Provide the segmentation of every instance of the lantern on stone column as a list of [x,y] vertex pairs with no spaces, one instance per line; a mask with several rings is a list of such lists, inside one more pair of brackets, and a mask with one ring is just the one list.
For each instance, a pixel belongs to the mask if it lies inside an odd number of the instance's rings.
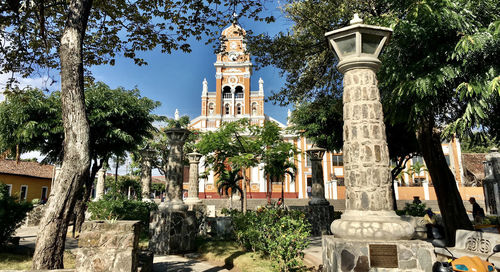
[[384,46],[388,41],[392,32],[390,28],[376,26],[363,24],[363,22],[356,13],[351,21],[350,20],[351,25],[340,29],[328,32],[325,35],[334,51],[337,58],[339,60],[337,68],[343,74],[350,69],[362,67],[372,68],[377,71],[381,63],[378,57]]

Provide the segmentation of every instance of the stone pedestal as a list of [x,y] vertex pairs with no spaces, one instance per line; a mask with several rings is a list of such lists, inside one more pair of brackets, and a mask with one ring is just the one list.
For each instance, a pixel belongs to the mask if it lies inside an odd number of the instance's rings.
[[428,242],[417,240],[408,240],[404,241],[398,240],[388,240],[384,241],[376,240],[363,240],[335,238],[332,236],[323,236],[322,241],[324,271],[333,272],[341,271],[343,272],[354,271],[358,272],[363,271],[392,271],[397,272],[408,271],[419,271],[432,272],[432,266],[436,259],[434,252],[434,247]]
[[490,214],[499,215],[500,211],[500,154],[497,148],[492,148],[489,153],[486,157],[486,161],[484,163],[484,167],[485,177],[483,182],[483,186],[485,198],[485,205],[486,211]]
[[165,255],[165,254],[182,253],[191,251],[195,249],[195,245],[194,242],[198,229],[196,217],[196,213],[192,211],[181,210],[167,206],[160,205],[158,211],[152,212],[151,217],[150,230],[151,238],[149,244],[150,249],[153,253]]
[[172,209],[187,210],[187,205],[185,205],[182,198],[183,174],[183,146],[190,133],[190,130],[179,128],[172,128],[165,131],[165,133],[169,141],[170,147],[170,151],[168,157],[168,161],[165,174],[166,178],[166,201],[159,205],[161,206],[168,206]]
[[198,204],[202,202],[199,198],[199,182],[198,184],[199,178],[199,163],[202,156],[203,155],[198,153],[194,152],[188,154],[189,161],[190,165],[189,174],[189,185],[188,196],[184,201],[187,205],[191,205]]
[[140,225],[140,221],[118,221],[111,223],[103,221],[87,221],[83,223],[78,244],[79,247],[76,251],[76,271],[82,272],[119,271],[137,271],[137,259]]
[[152,168],[151,161],[154,155],[154,150],[152,150],[147,147],[141,150],[140,151],[142,164],[141,167],[141,180],[142,188],[141,186],[142,192],[142,201],[147,202],[152,202],[151,192],[152,174]]
[[289,206],[289,209],[294,210],[299,210],[303,212],[311,225],[312,230],[311,231],[311,236],[319,236],[323,235],[330,234],[330,226],[334,219],[334,207],[331,205],[311,205],[309,206]]
[[96,197],[95,198],[95,201],[102,199],[105,193],[105,183],[106,169],[102,168],[97,172]]

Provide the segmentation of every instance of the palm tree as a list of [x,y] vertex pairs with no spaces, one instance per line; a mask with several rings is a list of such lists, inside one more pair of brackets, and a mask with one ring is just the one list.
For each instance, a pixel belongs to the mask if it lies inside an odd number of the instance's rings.
[[[270,180],[274,181],[281,182],[282,187],[281,192],[282,205],[284,206],[284,187],[285,175],[289,175],[293,183],[295,177],[296,167],[292,162],[287,159],[280,158],[276,158],[270,159],[266,162],[264,169],[265,173],[269,178]],[[268,202],[270,202],[271,193],[270,192],[270,186],[268,186]]]
[[235,191],[238,191],[242,197],[240,198],[241,202],[242,210],[243,212],[243,191],[239,185],[239,181],[244,179],[240,174],[240,169],[233,169],[231,170],[223,170],[217,181],[216,185],[218,190],[219,195],[224,195],[224,193],[229,196],[229,190],[231,190],[230,199],[230,208],[232,208],[232,196]]
[[409,178],[413,178],[414,175],[420,175],[420,173],[424,171],[428,171],[425,165],[425,164],[422,163],[417,161],[418,162],[412,163],[412,164],[408,170],[405,172],[411,177]]

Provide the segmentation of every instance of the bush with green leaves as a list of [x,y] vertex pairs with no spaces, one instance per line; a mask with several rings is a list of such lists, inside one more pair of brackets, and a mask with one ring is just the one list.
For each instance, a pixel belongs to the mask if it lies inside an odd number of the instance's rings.
[[248,250],[257,251],[270,256],[274,262],[275,268],[279,271],[289,271],[297,268],[302,265],[303,250],[307,247],[309,242],[307,238],[310,235],[311,227],[303,213],[295,210],[286,210],[278,208],[270,208],[264,207],[254,211],[249,211],[245,214],[234,210],[230,212],[233,222],[233,227],[237,241]]
[[403,210],[403,214],[401,215],[408,215],[412,216],[421,217],[425,216],[427,207],[425,203],[406,203],[404,208]]
[[150,222],[150,212],[156,210],[158,207],[156,203],[152,202],[145,202],[134,200],[129,200],[121,198],[117,199],[112,199],[107,198],[97,201],[88,203],[88,210],[91,214],[91,220],[140,220],[143,230],[147,230]]
[[31,210],[33,206],[31,203],[24,201],[17,201],[16,197],[9,196],[8,188],[6,184],[0,183],[0,246],[4,245],[8,240],[17,228],[19,227],[29,211]]

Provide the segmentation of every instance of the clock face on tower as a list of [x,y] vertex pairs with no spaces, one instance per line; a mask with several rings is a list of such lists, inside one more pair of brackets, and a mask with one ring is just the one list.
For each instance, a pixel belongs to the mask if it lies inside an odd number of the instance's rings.
[[236,42],[235,41],[231,42],[230,47],[230,48],[234,50],[235,48],[236,50],[238,46]]
[[231,53],[229,53],[228,57],[230,61],[236,61],[238,58],[238,54],[233,52]]

